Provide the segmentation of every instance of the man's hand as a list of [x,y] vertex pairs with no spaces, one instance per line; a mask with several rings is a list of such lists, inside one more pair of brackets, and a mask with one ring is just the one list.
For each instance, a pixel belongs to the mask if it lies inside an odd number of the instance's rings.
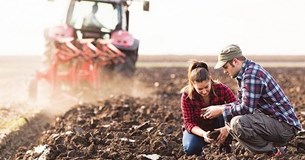
[[224,109],[224,107],[220,105],[214,105],[216,106],[211,106],[201,109],[202,111],[201,117],[203,117],[205,119],[212,119],[217,117],[221,115]]
[[215,142],[219,145],[223,143],[226,139],[228,137],[229,133],[226,127],[224,125],[224,127],[216,129],[214,130],[219,130],[220,132],[219,136],[217,138],[217,142]]

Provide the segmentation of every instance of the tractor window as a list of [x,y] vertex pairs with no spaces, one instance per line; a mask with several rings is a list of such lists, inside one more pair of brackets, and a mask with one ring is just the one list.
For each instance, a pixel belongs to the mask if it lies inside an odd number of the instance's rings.
[[[121,16],[118,9],[114,8],[113,4],[107,3],[97,3],[97,8],[98,8],[95,14],[97,21],[105,27],[109,29],[114,30],[120,19],[119,17]],[[71,18],[70,23],[73,26],[77,29],[81,29],[85,18],[87,15],[92,14],[93,6],[96,2],[88,1],[76,1],[75,4],[72,14]]]

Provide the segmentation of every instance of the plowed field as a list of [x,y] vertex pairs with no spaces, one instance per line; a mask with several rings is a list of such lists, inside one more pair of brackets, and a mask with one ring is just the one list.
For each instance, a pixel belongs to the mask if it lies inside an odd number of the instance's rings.
[[[1,143],[0,148],[0,158],[5,159],[119,159],[182,159],[272,159],[274,158],[263,154],[254,155],[240,148],[233,150],[233,153],[227,154],[221,154],[217,152],[217,146],[212,144],[205,148],[205,156],[185,156],[182,149],[182,132],[181,128],[182,124],[180,104],[180,90],[187,82],[186,74],[187,70],[186,66],[174,67],[138,67],[133,82],[122,80],[116,82],[104,91],[104,96],[97,101],[91,102],[83,102],[66,107],[65,111],[53,117],[49,113],[58,106],[52,106],[42,109],[32,118],[29,114],[19,113],[25,115],[23,119],[18,119],[17,123],[25,123],[22,127],[9,136],[7,141]],[[298,116],[302,122],[302,126],[305,127],[305,72],[303,67],[265,67],[274,77],[282,87],[297,111]],[[302,135],[289,143],[288,147],[289,153],[284,159],[305,159],[305,137]],[[213,78],[227,84],[235,93],[237,88],[235,81],[222,73],[222,70],[213,70],[211,67]],[[18,108],[19,103],[15,103],[13,108]],[[2,114],[6,112],[2,109]],[[11,112],[6,111],[7,115]]]

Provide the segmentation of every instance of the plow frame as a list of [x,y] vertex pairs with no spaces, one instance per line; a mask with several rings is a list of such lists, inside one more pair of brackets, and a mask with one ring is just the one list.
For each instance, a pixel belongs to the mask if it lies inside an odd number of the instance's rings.
[[[64,92],[72,95],[73,96],[79,94],[79,93],[89,89],[89,92],[94,95],[98,96],[99,91],[102,87],[104,80],[107,75],[103,74],[102,71],[104,66],[113,64],[124,63],[126,55],[118,49],[112,44],[110,40],[94,39],[83,39],[79,40],[71,38],[61,38],[54,42],[56,47],[54,55],[52,59],[51,65],[43,71],[36,71],[34,78],[30,81],[29,90],[29,96],[31,100],[36,100],[38,92],[39,81],[44,80],[50,85],[51,89],[51,97]],[[60,87],[64,84],[64,89]]]

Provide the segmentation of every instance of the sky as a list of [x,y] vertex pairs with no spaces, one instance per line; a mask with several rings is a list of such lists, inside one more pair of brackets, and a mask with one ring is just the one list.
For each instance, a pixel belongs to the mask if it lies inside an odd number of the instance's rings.
[[[140,2],[135,2],[131,9],[130,31],[140,42],[139,54],[175,54],[179,55],[188,54],[196,55],[201,54],[214,55],[220,52],[226,45],[233,44],[238,44],[246,55],[252,55],[256,54],[263,55],[283,55],[288,54],[301,55],[305,55],[305,12],[304,8],[305,4],[305,0],[194,0],[150,0],[150,12],[140,11],[141,7]],[[63,14],[62,9],[64,0],[56,0],[53,2],[46,0],[15,0],[3,2],[0,7],[0,17],[1,21],[0,32],[0,55],[39,55],[43,54],[44,43],[43,34],[43,29],[48,26],[54,25],[60,22],[60,18]]]

